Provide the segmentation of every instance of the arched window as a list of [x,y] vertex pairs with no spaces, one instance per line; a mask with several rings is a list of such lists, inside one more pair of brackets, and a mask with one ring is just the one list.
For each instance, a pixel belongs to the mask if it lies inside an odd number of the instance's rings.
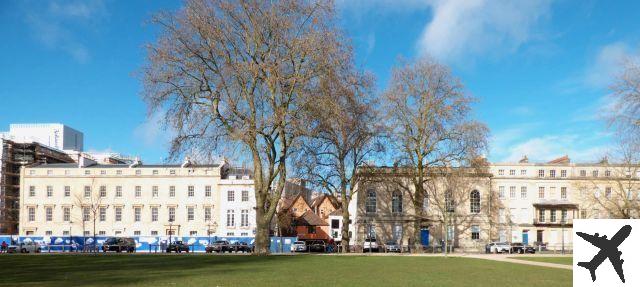
[[476,213],[476,214],[480,212],[480,195],[479,191],[475,190],[472,190],[470,194],[470,212],[472,213]]
[[402,213],[403,211],[402,195],[401,192],[398,191],[394,191],[392,197],[392,212],[395,213]]
[[370,190],[367,192],[366,203],[366,212],[369,213],[375,213],[377,209],[377,205],[376,192],[372,190]]
[[451,191],[447,191],[445,194],[445,203],[446,211],[449,212],[454,212],[455,210],[455,202]]

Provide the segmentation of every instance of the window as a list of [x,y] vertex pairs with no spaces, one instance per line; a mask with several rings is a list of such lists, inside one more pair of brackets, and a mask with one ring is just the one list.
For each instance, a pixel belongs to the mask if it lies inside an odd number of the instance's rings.
[[480,229],[478,225],[472,225],[471,228],[471,239],[474,240],[479,240],[480,238]]
[[172,169],[171,171],[170,169],[170,175],[175,175],[176,173],[176,171]]
[[567,170],[561,170],[561,176],[562,178],[566,178],[567,176]]
[[249,226],[249,210],[242,210],[241,213],[241,225],[242,227],[246,227]]
[[516,197],[516,187],[514,186],[510,186],[510,197],[511,199],[515,199]]
[[611,194],[612,192],[611,187],[606,187],[605,190],[605,196],[608,200],[609,199],[611,198]]
[[541,178],[545,177],[545,171],[543,170],[538,170],[538,177],[542,177]]
[[512,169],[511,171],[510,169],[509,175],[511,176],[515,176],[516,174],[516,170]]
[[47,175],[52,175],[53,174],[53,170],[47,170]]
[[122,231],[117,230],[116,232],[115,230],[115,235],[117,236],[122,234]]
[[445,207],[447,212],[454,212],[455,210],[455,202],[453,198],[452,191],[448,190],[450,191],[445,192]]
[[48,230],[46,232],[45,230],[45,235],[49,236],[52,235],[52,231]]
[[90,170],[85,170],[84,173],[86,175],[90,175],[91,174]]
[[542,199],[545,198],[545,187],[539,187],[538,198]]
[[473,190],[470,194],[470,212],[476,214],[480,212],[480,195],[479,191],[475,190]]
[[545,222],[545,210],[543,209],[539,209],[539,221],[541,222]]
[[594,177],[598,177],[598,170],[593,170],[592,173],[593,178]]
[[396,242],[400,240],[403,236],[403,228],[402,224],[398,223],[395,223],[393,227],[393,237]]
[[247,232],[243,232],[242,231],[241,236],[248,236],[248,233]]
[[549,173],[549,175],[551,178],[555,178],[556,176],[556,171],[554,170],[550,170]]
[[52,221],[53,213],[53,208],[51,207],[46,207],[45,210],[45,220],[48,222]]
[[134,210],[134,221],[136,222],[140,222],[141,220],[141,208],[139,207],[135,207]]
[[339,220],[337,219],[332,219],[331,223],[331,227],[332,229],[336,229],[340,228],[339,225]]
[[157,222],[158,220],[158,207],[152,207],[151,210],[151,221],[153,222]]
[[561,212],[561,223],[566,223],[567,221],[567,214],[568,214],[566,209],[563,209]]
[[429,201],[428,194],[425,194],[423,200],[423,204],[422,208],[425,213],[428,211],[429,205]]
[[403,208],[402,203],[402,194],[398,191],[394,191],[392,195],[392,212],[395,213],[402,213],[403,210],[401,209]]
[[134,232],[134,236],[140,236],[141,235],[141,231],[137,230],[135,231]]
[[211,186],[207,185],[206,187],[205,185],[205,196],[207,197],[211,197]]
[[68,222],[70,221],[70,208],[68,207],[64,207],[63,210],[63,221]]
[[83,234],[86,236],[90,236],[90,231],[86,230],[85,230]]
[[520,175],[522,176],[526,176],[527,173],[525,169],[521,169],[523,170],[520,170]]
[[581,210],[580,211],[580,218],[582,219],[586,219],[587,217],[587,210],[583,209]]
[[550,213],[550,222],[556,222],[556,210],[551,210]]
[[36,190],[35,186],[29,186],[29,196],[31,197],[35,197]]
[[175,186],[170,186],[169,189],[169,196],[171,197],[175,197]]
[[100,194],[101,199],[102,198],[105,198],[107,195],[106,186],[100,186],[99,190]]
[[90,211],[89,207],[83,207],[83,221],[90,221]]
[[100,173],[102,175],[106,175],[106,170],[101,170]]
[[190,231],[190,236],[197,236],[197,231]]
[[502,176],[503,174],[504,176],[504,169],[499,169],[498,171],[498,175]]
[[141,170],[136,170],[135,173],[137,175],[141,175]]
[[115,210],[115,221],[118,222],[122,221],[122,207],[116,207]]
[[122,170],[117,170],[116,173],[118,175],[122,175]]
[[158,198],[158,186],[152,186],[152,197],[156,198],[157,196]]
[[116,186],[116,195],[114,195],[118,198],[122,197],[122,186]]
[[63,232],[63,236],[68,236],[69,235],[69,231],[68,230],[64,230]]
[[521,189],[521,199],[526,199],[527,197],[527,188],[526,186],[522,186]]
[[106,235],[106,231],[99,231],[98,234],[101,235]]
[[504,223],[505,215],[505,210],[504,208],[500,208],[499,211],[499,223]]
[[135,186],[135,197],[141,197],[141,186]]
[[586,177],[586,170],[580,170],[580,176],[582,177]]
[[158,231],[157,230],[154,230],[150,231],[150,234],[154,236],[157,236],[158,235]]
[[211,207],[205,207],[204,212],[204,220],[206,221],[210,221],[211,219]]
[[152,173],[152,175],[158,175],[159,174],[158,170],[153,170]]
[[64,195],[65,197],[69,197],[70,195],[71,187],[69,186],[64,186]]
[[503,186],[499,186],[499,197],[500,199],[504,199],[505,197],[505,187]]
[[316,227],[314,226],[307,226],[307,230],[308,228],[307,233],[310,234],[315,234],[316,232]]
[[235,215],[234,210],[227,210],[227,214],[226,223],[227,227],[231,227],[235,226]]
[[227,236],[234,236],[234,232],[227,232]]
[[194,186],[188,186],[188,197],[194,197],[195,193],[195,191]]
[[227,193],[227,199],[229,202],[233,202],[234,200],[234,192],[233,190],[229,190]]
[[29,207],[28,210],[28,220],[31,222],[35,221],[35,207]]
[[84,196],[85,198],[89,198],[91,195],[91,187],[89,186],[84,186]]
[[99,210],[99,220],[102,222],[106,221],[106,207],[100,207]]
[[29,173],[31,175],[35,175],[36,173],[36,171],[34,170],[30,170]]
[[169,221],[171,222],[175,221],[175,207],[169,207]]
[[242,191],[242,201],[245,202],[249,201],[249,192],[247,190],[243,190],[245,191]]
[[53,186],[48,186],[47,185],[46,190],[47,197],[52,197],[53,195]]
[[370,189],[367,193],[366,201],[365,204],[365,208],[367,213],[375,213],[377,209],[377,196],[375,191],[371,190]]
[[189,221],[193,221],[194,219],[194,207],[187,207],[187,220]]
[[610,177],[611,175],[611,171],[610,170],[606,170],[605,173],[605,177]]

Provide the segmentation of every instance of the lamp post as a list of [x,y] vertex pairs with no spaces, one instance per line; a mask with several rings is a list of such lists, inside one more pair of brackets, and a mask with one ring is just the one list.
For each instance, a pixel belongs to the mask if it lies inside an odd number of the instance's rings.
[[73,223],[70,219],[69,224],[69,252],[72,252],[72,225]]

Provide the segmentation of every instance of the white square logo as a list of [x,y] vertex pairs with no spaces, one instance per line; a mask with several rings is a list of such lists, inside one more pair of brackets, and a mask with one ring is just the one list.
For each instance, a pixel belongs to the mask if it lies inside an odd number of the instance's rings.
[[573,244],[574,248],[573,263],[573,286],[640,286],[640,275],[637,271],[640,267],[640,224],[640,220],[626,219],[575,219],[573,227]]

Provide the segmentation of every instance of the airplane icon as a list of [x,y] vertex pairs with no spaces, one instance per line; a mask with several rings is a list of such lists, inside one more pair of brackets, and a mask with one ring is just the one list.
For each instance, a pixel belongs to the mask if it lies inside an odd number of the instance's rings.
[[592,280],[594,283],[596,279],[595,270],[608,258],[623,283],[625,282],[624,273],[622,266],[624,261],[620,257],[622,252],[618,250],[618,246],[628,237],[632,229],[630,225],[625,225],[609,240],[606,235],[599,237],[599,232],[592,235],[581,232],[576,232],[576,234],[600,249],[600,251],[593,258],[590,262],[579,262],[577,265],[585,268],[589,270],[591,275]]

